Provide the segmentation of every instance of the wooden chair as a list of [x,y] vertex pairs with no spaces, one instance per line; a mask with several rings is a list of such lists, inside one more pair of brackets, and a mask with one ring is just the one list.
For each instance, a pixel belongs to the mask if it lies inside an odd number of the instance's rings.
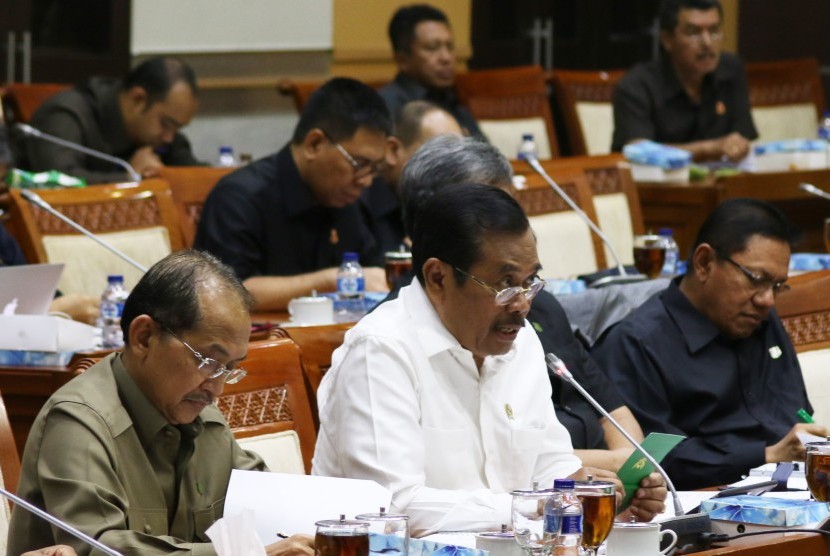
[[228,421],[229,425],[238,439],[258,438],[287,431],[295,431],[300,445],[304,470],[309,474],[316,440],[316,429],[307,391],[299,346],[289,338],[272,338],[250,343],[247,359],[239,365],[248,371],[248,375],[239,383],[226,385],[223,393],[216,402]]
[[759,134],[759,140],[766,141],[794,138],[814,137],[816,132],[816,122],[825,109],[824,91],[819,71],[819,61],[813,58],[781,61],[748,63],[746,67],[750,101],[753,119]]
[[793,277],[789,282],[792,287],[791,291],[780,294],[775,306],[796,349],[808,395],[815,412],[814,416],[817,422],[824,424],[830,423],[830,294],[830,269]]
[[[601,242],[585,223],[547,183],[537,176],[527,176],[527,187],[520,189],[514,189],[513,194],[528,216],[537,239],[537,251],[543,270],[543,277],[566,278],[589,273],[606,267],[606,261]],[[557,183],[574,202],[596,223],[596,215],[593,206],[589,187],[582,172],[578,169],[558,175]]]
[[12,492],[16,492],[20,474],[20,459],[4,401],[0,395],[0,473],[0,486]]
[[235,170],[235,168],[219,168],[203,166],[194,166],[192,167],[166,167],[162,169],[161,178],[168,182],[178,213],[182,237],[185,247],[192,247],[205,200],[212,189],[221,178]]
[[[310,95],[320,87],[325,81],[320,80],[296,81],[289,78],[285,78],[280,80],[277,86],[277,90],[281,95],[291,97],[294,103],[297,113],[302,113]],[[364,80],[365,83],[377,90],[389,83],[389,80]]]
[[11,125],[15,123],[29,123],[36,110],[47,100],[56,94],[72,88],[70,84],[48,83],[35,83],[31,84],[15,83],[6,84],[2,97],[2,102],[5,109],[4,114],[7,124]]
[[[150,266],[174,250],[183,248],[179,221],[168,184],[159,178],[136,183],[101,185],[79,189],[36,190],[40,197],[58,211],[90,230],[143,265]],[[132,287],[143,273],[46,211],[27,202],[21,195],[19,190],[12,190],[12,221],[17,238],[29,261],[34,263],[57,262],[66,264],[59,286],[62,291],[99,295],[106,283],[106,274],[123,274],[128,288]]]
[[556,137],[550,103],[550,98],[544,72],[540,66],[522,66],[489,70],[473,71],[456,75],[456,89],[460,103],[468,108],[478,121],[482,130],[492,143],[509,159],[515,158],[523,133],[533,133],[539,150],[539,157],[545,159],[559,157],[560,151]]
[[597,155],[610,153],[614,125],[613,116],[612,97],[614,88],[625,72],[621,70],[607,71],[587,71],[557,70],[552,73],[554,98],[562,114],[571,154],[576,155]]

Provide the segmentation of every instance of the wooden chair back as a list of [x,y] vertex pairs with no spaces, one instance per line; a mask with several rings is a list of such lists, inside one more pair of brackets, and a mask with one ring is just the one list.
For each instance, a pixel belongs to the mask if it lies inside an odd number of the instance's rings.
[[37,109],[47,100],[56,94],[72,88],[70,84],[56,83],[34,83],[30,84],[18,83],[11,83],[6,85],[2,97],[2,102],[5,109],[4,114],[7,124],[20,123],[29,123]]
[[[281,95],[291,97],[293,101],[298,114],[302,112],[311,94],[319,88],[325,81],[319,80],[296,81],[288,78],[280,79],[277,85],[277,90]],[[389,80],[363,80],[366,84],[377,90],[389,83]]]
[[540,158],[554,158],[559,156],[560,150],[556,137],[550,103],[550,96],[543,69],[539,66],[521,66],[488,70],[472,71],[456,75],[456,89],[460,103],[468,108],[478,121],[482,130],[507,158],[514,159],[523,133],[533,132],[540,152]]
[[747,63],[746,68],[750,102],[754,122],[759,133],[759,140],[767,141],[794,138],[813,137],[815,133],[816,122],[825,109],[825,100],[823,87],[819,71],[819,61],[813,58],[769,62]]
[[610,153],[614,125],[613,118],[612,95],[617,83],[625,73],[624,70],[598,71],[555,70],[552,74],[554,97],[563,119],[571,155],[598,155]]
[[[513,194],[528,216],[537,239],[537,250],[543,269],[543,278],[566,278],[594,272],[607,266],[601,242],[585,223],[557,193],[545,182],[537,176],[527,176],[527,184],[525,188],[513,190]],[[594,210],[589,186],[583,174],[578,169],[558,175],[557,185],[596,223],[596,214]]]
[[2,395],[0,395],[0,472],[2,472],[2,476],[0,476],[0,486],[13,493],[16,492],[20,474],[21,464],[13,433]]
[[316,429],[307,391],[299,347],[291,338],[270,338],[262,341],[251,342],[246,360],[239,365],[248,371],[248,375],[237,384],[227,384],[217,403],[237,438],[245,438],[289,430],[295,430],[299,438],[306,473],[310,472],[312,458],[316,441]]
[[[173,251],[183,248],[179,222],[169,185],[159,178],[136,183],[101,185],[79,189],[36,190],[37,194],[55,209],[121,250],[141,264],[148,267]],[[98,295],[105,285],[107,274],[123,274],[128,288],[132,288],[143,273],[46,211],[26,201],[18,190],[11,190],[13,224],[17,238],[28,260],[33,263],[64,263],[65,267],[59,287],[62,291]]]
[[191,167],[164,167],[161,172],[161,177],[169,184],[173,200],[176,205],[183,243],[187,247],[192,247],[204,203],[209,193],[220,179],[235,170],[235,168],[222,168],[202,166],[193,166]]

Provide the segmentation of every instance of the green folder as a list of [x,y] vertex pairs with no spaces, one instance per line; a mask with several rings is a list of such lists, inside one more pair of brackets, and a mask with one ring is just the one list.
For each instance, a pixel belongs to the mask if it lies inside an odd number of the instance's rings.
[[[636,449],[626,462],[622,465],[617,474],[625,489],[625,495],[618,511],[627,508],[635,491],[639,488],[640,481],[654,471],[654,466]],[[661,462],[666,455],[680,442],[686,437],[686,436],[652,432],[640,443],[644,450],[654,458],[657,462]]]

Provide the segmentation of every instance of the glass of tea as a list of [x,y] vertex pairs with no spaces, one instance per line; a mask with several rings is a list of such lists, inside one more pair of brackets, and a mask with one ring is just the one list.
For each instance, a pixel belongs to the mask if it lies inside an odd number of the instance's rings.
[[815,499],[822,502],[830,502],[830,441],[812,442],[805,444],[806,452],[806,478],[809,489]]
[[653,279],[659,276],[664,265],[666,253],[666,239],[658,235],[638,235],[633,237],[633,248],[634,262],[636,267],[639,272],[646,275],[649,279]]
[[587,556],[595,556],[600,545],[605,541],[612,529],[616,512],[616,502],[615,483],[608,481],[587,480],[589,481],[576,481],[574,489],[583,506],[583,521],[582,546]]
[[379,536],[373,536],[370,540],[370,552],[377,555],[392,556],[399,554],[404,556],[408,554],[409,541],[410,537],[408,524],[409,516],[392,514],[387,513],[385,507],[380,507],[379,512],[362,514],[355,516],[355,520],[367,522],[371,533],[375,533]]
[[385,269],[387,285],[391,289],[395,289],[401,287],[401,281],[412,269],[412,253],[405,251],[391,251],[385,253]]
[[369,556],[369,522],[346,520],[342,513],[339,520],[325,520],[316,522],[315,551],[315,556]]

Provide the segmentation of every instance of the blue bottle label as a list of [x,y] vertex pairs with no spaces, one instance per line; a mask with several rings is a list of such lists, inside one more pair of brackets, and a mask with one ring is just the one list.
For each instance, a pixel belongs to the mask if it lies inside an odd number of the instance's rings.
[[551,513],[546,513],[544,523],[544,532],[554,535],[558,535],[560,533],[562,518],[561,514]]
[[561,522],[561,535],[574,534],[582,534],[582,514],[578,515],[563,515]]

